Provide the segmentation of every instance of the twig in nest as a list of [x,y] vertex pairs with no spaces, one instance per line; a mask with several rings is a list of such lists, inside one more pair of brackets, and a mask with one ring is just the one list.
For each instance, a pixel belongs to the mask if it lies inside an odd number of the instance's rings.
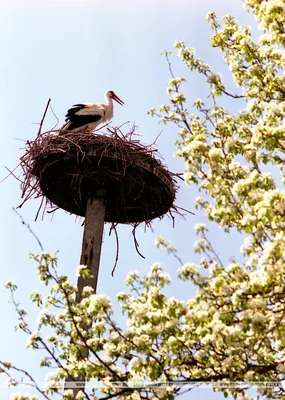
[[14,173],[12,172],[14,171],[9,170],[5,165],[5,169],[7,169],[10,174],[17,180],[22,183],[24,182],[20,180],[18,176],[17,178]]
[[43,203],[45,199],[45,197],[42,197],[40,205],[36,214],[35,220],[34,221],[36,222],[41,209]]
[[162,133],[164,131],[161,131],[156,137],[154,141],[151,145],[151,146],[155,145],[158,139]]
[[121,132],[121,128],[125,125],[131,122],[129,121],[127,121],[125,122],[119,126],[118,127],[118,128]]
[[[28,194],[24,199],[22,203],[16,207],[18,209],[22,207],[26,202],[27,201],[31,198],[29,197],[33,197],[31,196],[34,195],[36,191],[35,192],[34,187],[31,187],[31,188]],[[23,199],[23,194],[22,197]],[[29,187],[28,185],[27,187]]]
[[180,179],[184,182],[185,180],[183,177],[184,173],[178,173],[173,175],[177,176],[176,177]]
[[113,278],[114,274],[117,264],[119,256],[119,241],[118,234],[116,228],[117,224],[112,223],[109,233],[109,237],[110,236],[112,231],[114,230],[116,241],[116,256],[114,266],[111,273],[111,274]]
[[136,250],[139,255],[144,259],[146,258],[140,253],[141,252],[137,249],[139,248],[139,244],[136,238],[136,233],[135,235],[136,227],[138,226],[135,226],[132,231],[132,233],[133,237]]
[[19,167],[21,163],[19,163],[12,171],[10,170],[5,166],[5,170],[6,168],[9,172],[9,174],[4,178],[0,181],[1,184],[3,182],[11,175],[17,179],[18,181],[19,179],[13,174],[15,170]]
[[[96,128],[94,132],[100,132],[103,128],[108,127],[108,126],[111,122],[112,121],[108,122],[99,128],[97,130]],[[109,130],[109,128],[106,129]]]
[[[56,207],[52,210],[45,211],[49,214],[53,213],[59,209],[60,209],[60,207]],[[82,225],[83,227],[83,224]]]
[[42,252],[44,252],[43,246],[42,245],[39,239],[35,233],[33,231],[29,225],[29,224],[26,223],[22,217],[17,211],[14,207],[13,210],[17,215],[20,218],[21,222],[29,231],[34,237],[36,240]]
[[39,132],[38,130],[37,138],[41,133],[41,131],[45,117],[48,110],[49,105],[51,101],[51,100],[49,97],[44,113],[42,119],[40,123]]
[[169,214],[172,220],[173,229],[175,226],[175,219],[171,211],[172,210],[169,210]]
[[[192,215],[194,215],[196,214],[192,212],[179,206],[175,206],[175,209],[178,210],[178,209],[181,210],[186,211],[184,212],[188,213]],[[178,212],[178,214],[183,215],[183,214]]]
[[50,108],[52,112],[52,113],[56,119],[57,121],[53,128],[52,127],[52,131],[55,130],[55,129],[59,123],[59,120],[52,107],[51,105]]

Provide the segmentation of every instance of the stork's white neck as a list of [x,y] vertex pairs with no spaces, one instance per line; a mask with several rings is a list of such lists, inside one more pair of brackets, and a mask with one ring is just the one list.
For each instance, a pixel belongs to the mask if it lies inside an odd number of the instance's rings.
[[106,93],[104,96],[107,104],[108,106],[113,105],[113,101],[112,101],[111,97],[109,97]]
[[108,120],[112,118],[113,116],[113,102],[112,98],[105,94],[105,99],[107,104],[106,111],[106,116]]

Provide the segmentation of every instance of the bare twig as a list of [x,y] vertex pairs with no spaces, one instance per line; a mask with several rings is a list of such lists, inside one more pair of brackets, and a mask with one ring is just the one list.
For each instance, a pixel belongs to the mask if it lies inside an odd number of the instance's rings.
[[202,234],[203,239],[204,238],[208,245],[212,254],[213,254],[216,259],[221,266],[224,267],[223,263],[218,254],[215,250],[213,246],[209,240],[204,232]]
[[22,224],[27,228],[34,237],[36,240],[42,252],[44,252],[44,249],[39,239],[35,233],[34,233],[29,224],[26,223],[22,217],[14,207],[13,210],[20,219]]
[[171,253],[173,256],[180,264],[182,267],[184,264],[184,263],[180,257],[176,254],[176,251],[171,251]]
[[[23,374],[29,378],[31,382],[31,383],[26,382],[25,384],[28,386],[31,386],[35,388],[45,399],[50,400],[50,397],[47,396],[44,391],[40,389],[36,382],[30,374],[26,371],[22,369],[18,368],[14,366],[11,366],[10,369],[14,370]],[[19,383],[24,384],[21,382],[19,382],[14,379],[5,369],[2,369],[2,372],[9,378],[13,380],[17,384]],[[1,361],[0,360],[0,364],[2,364],[5,366]]]
[[[174,75],[172,69],[171,63],[168,56],[167,52],[166,51],[165,55],[169,70],[172,78],[174,79]],[[193,133],[187,120],[185,116],[183,114],[181,117],[183,122],[187,128],[190,133],[193,134]],[[179,87],[176,83],[175,85],[175,89],[176,93],[179,93]],[[184,111],[183,103],[181,103],[181,110]]]

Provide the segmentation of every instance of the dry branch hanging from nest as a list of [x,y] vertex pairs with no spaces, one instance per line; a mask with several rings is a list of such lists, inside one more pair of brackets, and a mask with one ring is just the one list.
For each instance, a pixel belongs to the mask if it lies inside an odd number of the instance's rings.
[[142,222],[148,223],[155,218],[162,217],[165,213],[173,211],[178,212],[174,204],[177,187],[175,179],[176,175],[168,171],[159,160],[154,157],[155,151],[152,146],[144,146],[137,140],[133,140],[134,129],[130,132],[124,135],[119,128],[108,128],[111,135],[106,135],[82,132],[71,132],[60,136],[51,131],[40,134],[33,142],[29,142],[25,153],[21,158],[21,166],[24,172],[24,181],[22,185],[22,191],[23,203],[33,196],[42,197],[42,203],[53,208],[61,208],[71,213],[84,217],[88,197],[93,196],[98,189],[106,189],[106,222],[131,224],[136,225]]

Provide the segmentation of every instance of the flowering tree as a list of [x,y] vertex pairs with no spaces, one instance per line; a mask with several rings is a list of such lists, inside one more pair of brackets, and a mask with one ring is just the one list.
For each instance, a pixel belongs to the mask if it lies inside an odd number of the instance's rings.
[[[45,253],[32,257],[38,262],[39,277],[50,289],[50,294],[45,298],[35,291],[30,298],[41,310],[36,331],[32,332],[26,320],[26,314],[13,297],[17,286],[11,282],[7,284],[19,317],[18,328],[29,335],[28,347],[46,350],[46,357],[40,360],[43,367],[57,367],[53,375],[49,374],[46,389],[37,388],[47,400],[61,390],[56,386],[60,382],[82,375],[87,382],[93,379],[102,382],[101,390],[82,389],[76,393],[76,399],[172,399],[183,392],[183,383],[241,381],[250,386],[253,382],[276,382],[275,388],[264,385],[257,388],[260,398],[284,399],[285,393],[280,383],[285,377],[285,191],[279,187],[284,180],[285,127],[284,122],[285,100],[285,76],[283,72],[285,64],[285,0],[245,0],[244,4],[257,18],[264,32],[256,43],[252,40],[250,27],[239,25],[232,16],[225,16],[222,28],[213,12],[207,18],[213,30],[212,46],[220,48],[238,86],[239,94],[230,93],[224,85],[221,74],[214,73],[208,64],[195,57],[195,51],[180,40],[175,42],[178,55],[187,68],[205,76],[209,89],[209,100],[195,100],[196,113],[190,114],[186,109],[185,78],[174,76],[170,63],[170,53],[165,53],[172,75],[168,88],[170,100],[158,110],[152,108],[149,114],[158,116],[165,124],[175,124],[179,130],[177,155],[185,160],[185,180],[188,185],[196,185],[202,194],[196,201],[196,208],[205,211],[206,215],[226,232],[236,230],[244,234],[244,243],[242,248],[243,262],[224,265],[207,238],[206,225],[197,225],[197,252],[201,254],[200,264],[187,263],[181,266],[177,275],[187,284],[191,282],[198,288],[197,295],[186,303],[166,296],[162,290],[171,280],[158,263],[153,265],[147,277],[141,277],[135,272],[129,273],[126,282],[128,290],[117,295],[129,327],[121,330],[113,318],[111,301],[105,296],[94,294],[91,288],[86,287],[80,304],[75,301],[76,289],[65,276],[58,275],[55,258]],[[218,103],[228,97],[244,101],[244,109],[234,116]],[[244,386],[215,389],[242,399],[250,398]],[[7,361],[2,361],[2,372],[9,376],[13,385],[18,383],[12,372],[21,370]],[[175,254],[175,249],[161,237],[156,244]],[[74,398],[75,392],[67,389],[62,396],[67,399]],[[150,386],[153,381],[172,383],[164,387]],[[139,387],[138,382],[148,380],[150,389]],[[15,395],[14,399],[32,399],[32,396]],[[89,272],[81,266],[77,272],[86,276]],[[54,333],[45,336],[45,326]],[[277,169],[282,179],[275,178]]]

